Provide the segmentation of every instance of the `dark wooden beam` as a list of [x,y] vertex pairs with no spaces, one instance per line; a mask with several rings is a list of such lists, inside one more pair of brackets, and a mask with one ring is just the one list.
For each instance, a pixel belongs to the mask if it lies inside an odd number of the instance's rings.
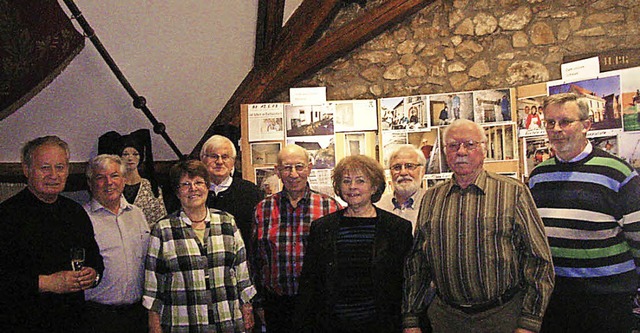
[[204,142],[213,134],[213,130],[217,125],[232,124],[240,127],[240,105],[244,104],[265,102],[298,82],[313,72],[360,46],[394,24],[405,19],[419,10],[434,2],[434,0],[389,0],[375,8],[368,10],[360,17],[316,41],[315,39],[337,13],[342,1],[338,0],[304,0],[282,30],[272,53],[267,61],[262,63],[260,67],[254,67],[236,90],[202,138],[194,148],[191,154],[195,156]]
[[276,41],[282,29],[284,12],[285,0],[259,0],[259,4],[257,20],[256,39],[256,48],[254,58],[254,66],[258,67],[267,60],[272,52]]

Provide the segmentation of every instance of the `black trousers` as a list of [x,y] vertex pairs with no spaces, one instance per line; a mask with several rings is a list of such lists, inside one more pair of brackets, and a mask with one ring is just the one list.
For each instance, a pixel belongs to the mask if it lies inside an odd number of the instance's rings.
[[266,328],[268,333],[294,333],[293,319],[297,298],[297,296],[280,296],[270,293],[265,293],[263,306],[265,313]]
[[631,332],[634,322],[632,311],[633,294],[620,293],[622,294],[605,294],[601,295],[587,294],[552,294],[543,320],[541,333],[552,333],[575,332],[586,333],[591,332],[595,333],[606,332],[626,333]]
[[85,313],[82,317],[83,327],[82,332],[91,333],[144,333],[148,332],[148,311],[139,303],[121,306],[113,306],[90,302],[86,302]]

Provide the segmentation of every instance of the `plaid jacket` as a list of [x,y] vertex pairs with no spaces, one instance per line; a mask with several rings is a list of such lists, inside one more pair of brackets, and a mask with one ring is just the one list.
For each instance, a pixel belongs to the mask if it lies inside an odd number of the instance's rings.
[[244,244],[232,216],[219,210],[210,209],[205,231],[206,247],[198,240],[184,212],[171,214],[168,218],[158,222],[152,230],[146,262],[145,283],[143,301],[145,307],[160,314],[163,332],[244,332],[244,325],[240,308],[241,304],[250,302],[256,291],[250,280]]

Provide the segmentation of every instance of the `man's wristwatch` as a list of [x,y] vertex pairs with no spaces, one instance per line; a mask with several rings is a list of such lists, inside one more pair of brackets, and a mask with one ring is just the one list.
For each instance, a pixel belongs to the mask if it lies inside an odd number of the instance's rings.
[[98,272],[96,275],[96,277],[94,281],[92,286],[90,287],[92,288],[96,287],[99,283],[101,278],[101,276]]

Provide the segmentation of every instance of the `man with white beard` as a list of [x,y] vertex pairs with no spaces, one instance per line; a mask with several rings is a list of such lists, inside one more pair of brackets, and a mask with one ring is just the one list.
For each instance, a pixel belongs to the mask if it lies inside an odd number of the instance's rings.
[[420,203],[425,192],[421,187],[423,177],[425,173],[426,163],[426,159],[422,151],[409,144],[401,145],[392,152],[389,159],[388,166],[391,173],[393,193],[386,192],[376,205],[381,208],[408,220],[412,222],[414,235]]

